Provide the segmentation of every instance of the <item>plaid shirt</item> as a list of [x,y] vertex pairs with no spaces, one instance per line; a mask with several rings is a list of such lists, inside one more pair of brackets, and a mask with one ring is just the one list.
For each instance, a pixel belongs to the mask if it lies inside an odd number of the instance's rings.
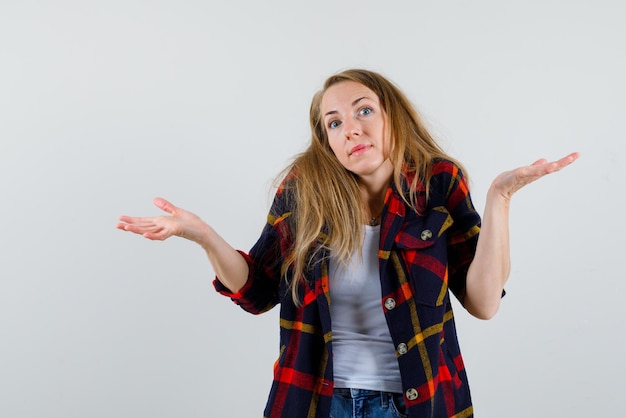
[[[382,218],[379,257],[381,289],[381,305],[396,349],[408,417],[473,417],[473,411],[467,379],[459,347],[448,289],[462,302],[465,291],[466,273],[474,255],[480,227],[480,218],[472,205],[466,181],[458,167],[449,161],[438,160],[433,163],[433,174],[428,204],[424,206],[424,186],[418,187],[418,196],[425,208],[420,215],[404,203],[400,193],[408,193],[406,178],[401,192],[393,185],[387,190]],[[264,416],[271,418],[329,418],[333,386],[332,341],[327,253],[321,251],[305,275],[306,280],[299,290],[303,304],[299,307],[292,302],[291,293],[281,275],[281,263],[291,246],[293,234],[289,217],[293,207],[289,189],[283,184],[277,192],[261,237],[248,254],[242,253],[249,264],[249,279],[238,293],[231,293],[217,278],[214,283],[217,290],[251,313],[260,314],[280,303],[280,353],[274,367],[274,379]]]

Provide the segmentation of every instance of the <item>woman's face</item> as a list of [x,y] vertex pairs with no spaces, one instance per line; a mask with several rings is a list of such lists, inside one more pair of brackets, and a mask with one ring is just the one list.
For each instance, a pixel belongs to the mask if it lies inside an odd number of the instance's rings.
[[345,168],[363,180],[386,180],[390,178],[393,170],[389,157],[390,142],[386,136],[386,128],[387,118],[376,94],[364,85],[351,81],[343,81],[328,88],[322,97],[321,106],[322,121],[326,130],[330,146],[336,157]]

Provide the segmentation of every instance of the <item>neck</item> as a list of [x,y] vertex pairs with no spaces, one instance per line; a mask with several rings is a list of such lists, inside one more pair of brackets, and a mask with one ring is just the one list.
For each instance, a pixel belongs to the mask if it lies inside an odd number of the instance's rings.
[[385,195],[393,174],[393,168],[390,162],[387,159],[388,169],[381,175],[366,177],[360,177],[359,181],[363,206],[363,215],[366,222],[371,225],[376,225],[380,223],[380,218],[384,205],[384,201]]

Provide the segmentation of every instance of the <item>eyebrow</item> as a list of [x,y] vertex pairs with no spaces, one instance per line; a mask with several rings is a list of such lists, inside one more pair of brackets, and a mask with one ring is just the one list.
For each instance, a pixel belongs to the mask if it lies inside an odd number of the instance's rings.
[[[368,97],[364,96],[354,100],[351,104],[352,107],[356,106],[360,101],[364,99],[368,99]],[[324,118],[329,115],[333,114],[337,114],[339,112],[336,110],[331,110],[324,115]]]

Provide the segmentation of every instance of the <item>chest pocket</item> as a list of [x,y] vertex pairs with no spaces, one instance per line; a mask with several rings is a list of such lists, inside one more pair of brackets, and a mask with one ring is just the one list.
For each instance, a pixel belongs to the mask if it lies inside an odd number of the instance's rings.
[[443,305],[447,294],[447,231],[453,223],[452,218],[444,207],[435,207],[423,216],[417,216],[406,219],[395,239],[396,250],[403,264],[403,270],[415,293],[415,298],[418,303],[434,307]]

